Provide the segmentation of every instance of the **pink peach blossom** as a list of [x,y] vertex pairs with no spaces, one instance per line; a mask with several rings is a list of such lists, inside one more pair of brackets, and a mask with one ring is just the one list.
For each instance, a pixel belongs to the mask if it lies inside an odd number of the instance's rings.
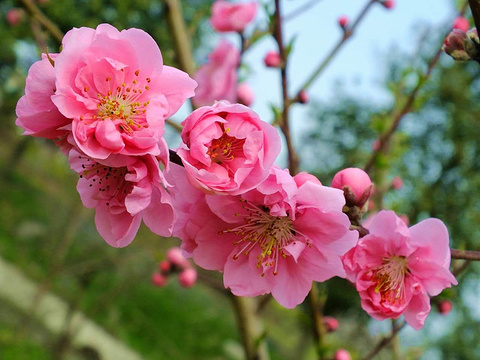
[[282,61],[280,55],[277,51],[272,50],[268,52],[267,53],[264,58],[264,62],[267,67],[273,67],[277,68],[281,66]]
[[70,30],[63,39],[63,50],[55,60],[56,93],[51,98],[59,110],[65,117],[72,119],[71,128],[75,144],[86,155],[96,159],[105,159],[114,154],[141,156],[147,154],[156,156],[160,154],[160,142],[164,132],[164,119],[176,112],[187,98],[193,96],[196,83],[185,73],[172,67],[164,66],[160,50],[151,36],[139,29],[131,29],[120,31],[108,24],[101,24],[96,29],[82,28]]
[[334,356],[334,360],[352,360],[350,353],[350,352],[344,349],[340,349],[336,351]]
[[266,178],[280,150],[280,140],[277,130],[271,125],[261,120],[256,113],[247,107],[239,104],[230,104],[226,102],[219,102],[212,106],[206,106],[198,109],[182,122],[184,126],[181,134],[183,143],[178,150],[178,154],[182,159],[188,176],[193,185],[207,192],[226,193],[236,195],[247,191],[255,187]]
[[249,84],[245,82],[238,84],[237,91],[237,101],[242,104],[246,106],[250,106],[254,101],[255,95]]
[[144,223],[149,227],[151,231],[161,236],[171,236],[175,215],[170,196],[165,189],[166,182],[159,168],[159,163],[157,159],[150,155],[128,158],[129,162],[125,166],[123,158],[120,166],[113,161],[100,163],[72,149],[70,153],[69,160],[72,169],[80,174],[77,189],[84,205],[88,208],[95,208],[95,221],[98,232],[108,244],[114,247],[125,247],[133,240],[143,219]]
[[182,268],[186,267],[190,265],[187,259],[183,256],[182,251],[181,249],[177,247],[173,247],[168,250],[166,256],[167,254],[167,260],[172,264],[180,268]]
[[447,300],[441,300],[439,304],[438,305],[438,310],[441,315],[446,316],[450,313],[453,308],[453,305],[451,301]]
[[195,80],[199,83],[195,93],[194,101],[197,106],[212,105],[214,101],[225,100],[232,102],[236,100],[237,92],[237,69],[240,59],[240,53],[231,43],[226,40],[222,40],[212,53],[209,54],[207,63],[201,66],[195,74]]
[[210,19],[210,23],[216,32],[243,32],[245,28],[255,17],[257,9],[257,3],[254,1],[243,3],[231,3],[227,1],[217,0],[212,6],[212,15]]
[[[26,79],[25,94],[17,103],[16,112],[17,116],[16,125],[24,129],[24,135],[29,135],[37,137],[42,137],[50,139],[57,139],[66,137],[71,132],[69,131],[71,120],[62,115],[50,98],[55,94],[55,74],[54,67],[51,63],[46,54],[42,54],[42,59],[34,63],[30,68]],[[48,54],[53,61],[57,58],[58,54]]]
[[181,286],[185,288],[189,288],[193,286],[195,283],[197,279],[197,272],[194,268],[190,267],[189,268],[185,268],[183,271],[182,270],[178,276],[178,281]]
[[323,323],[328,333],[334,332],[338,329],[339,325],[339,321],[335,318],[330,316],[324,316],[322,320]]
[[360,295],[362,308],[376,320],[383,320],[389,318],[398,318],[403,314],[407,323],[412,327],[417,330],[423,327],[425,320],[430,311],[430,301],[429,296],[436,296],[444,289],[458,283],[449,270],[450,260],[449,235],[445,226],[439,219],[427,219],[410,228],[392,211],[380,211],[372,220],[368,228],[370,233],[359,240],[357,246],[346,254],[343,259],[348,279],[356,284],[356,288]]
[[[182,241],[195,242],[192,255],[196,264],[208,270],[217,270],[224,273],[224,285],[231,289],[232,293],[239,296],[254,296],[269,293],[284,307],[292,308],[301,303],[311,289],[312,281],[324,281],[334,276],[345,276],[340,257],[354,245],[358,238],[358,232],[349,230],[350,223],[347,216],[342,212],[344,198],[341,191],[322,186],[312,181],[306,181],[299,188],[288,171],[273,167],[268,178],[253,190],[237,196],[204,195],[207,206],[199,208],[190,207],[191,212],[181,214],[195,220],[199,226]],[[192,188],[183,193],[184,197],[197,193],[197,189]]]
[[7,22],[12,26],[17,26],[25,17],[25,13],[23,9],[17,8],[13,8],[7,11],[6,18]]

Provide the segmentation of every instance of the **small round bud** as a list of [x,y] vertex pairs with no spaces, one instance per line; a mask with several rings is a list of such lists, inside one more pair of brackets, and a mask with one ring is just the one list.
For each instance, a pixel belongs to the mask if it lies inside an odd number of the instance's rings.
[[386,9],[390,9],[389,10],[394,8],[395,6],[395,1],[393,0],[386,0],[381,3]]
[[347,206],[349,202],[357,205],[361,207],[367,201],[371,194],[373,186],[370,178],[366,172],[361,169],[357,168],[348,168],[338,172],[333,178],[331,186],[338,189],[343,189],[346,194],[346,199],[349,192],[353,193],[354,197],[355,198],[347,199]]
[[341,349],[337,350],[334,356],[334,360],[352,360],[351,356],[349,352],[350,351],[348,351],[344,349]]
[[468,20],[464,17],[460,16],[456,18],[453,24],[453,29],[457,29],[461,31],[466,32],[470,29],[470,24]]
[[18,8],[12,8],[7,12],[6,17],[7,22],[12,26],[17,26],[24,18],[25,14],[23,10]]
[[453,305],[451,301],[447,300],[442,300],[438,305],[438,310],[441,315],[446,316],[450,313],[453,308]]
[[276,51],[272,50],[268,52],[267,53],[264,58],[264,62],[267,67],[272,67],[277,68],[281,66],[281,59],[280,54]]
[[372,144],[372,149],[373,151],[377,151],[380,150],[380,140],[376,139]]
[[344,29],[346,28],[349,22],[349,20],[347,16],[343,15],[339,17],[337,21],[340,27]]
[[410,224],[410,222],[408,216],[404,214],[400,214],[402,215],[399,215],[399,217],[408,227]]
[[238,84],[237,91],[237,101],[242,104],[246,106],[250,106],[254,101],[255,96],[253,91],[249,85],[249,84],[245,82]]
[[402,188],[403,186],[403,181],[400,177],[396,176],[398,177],[394,177],[392,181],[392,185],[395,190],[398,190]]
[[304,90],[303,89],[299,92],[298,97],[298,102],[302,104],[305,104],[309,102],[309,97],[308,93]]
[[181,249],[177,247],[173,247],[168,250],[166,254],[167,258],[168,261],[172,264],[179,267],[180,268],[184,268],[190,265],[187,259],[183,256],[182,251]]
[[324,316],[326,317],[323,317],[323,323],[327,331],[327,332],[331,333],[336,331],[337,330],[339,326],[339,322],[336,318],[328,316]]
[[159,265],[159,269],[162,274],[168,274],[170,272],[172,265],[169,261],[165,260],[166,261],[162,261]]
[[294,180],[298,187],[302,186],[305,182],[312,182],[319,185],[322,185],[320,181],[313,175],[303,171],[294,176]]
[[152,276],[152,284],[158,287],[164,287],[167,283],[169,278],[159,273],[154,273]]
[[178,279],[180,285],[185,288],[189,288],[193,286],[195,283],[197,279],[197,273],[195,269],[190,267],[185,269],[179,274]]

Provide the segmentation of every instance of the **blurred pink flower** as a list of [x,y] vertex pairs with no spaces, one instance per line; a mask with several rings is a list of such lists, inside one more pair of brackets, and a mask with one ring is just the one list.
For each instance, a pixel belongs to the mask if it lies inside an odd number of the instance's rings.
[[392,183],[393,188],[397,190],[401,189],[403,186],[403,182],[402,178],[397,176],[393,178]]
[[173,247],[168,250],[166,254],[167,258],[168,261],[172,264],[180,268],[182,268],[190,266],[190,265],[187,259],[183,256],[182,251],[181,249],[177,247]]
[[257,9],[257,2],[253,1],[244,3],[231,3],[227,1],[217,0],[212,6],[212,15],[210,19],[210,23],[216,32],[243,32],[246,26],[254,19]]
[[307,92],[303,89],[299,92],[298,99],[299,103],[304,104],[305,104],[309,102],[309,96]]
[[331,186],[338,189],[344,189],[348,188],[352,192],[355,197],[351,202],[361,207],[367,201],[371,194],[373,187],[371,180],[367,173],[361,169],[357,168],[347,168],[338,172],[333,178]]
[[451,301],[447,300],[441,300],[439,304],[438,305],[438,310],[441,315],[446,316],[450,313],[453,308],[453,305]]
[[[334,276],[346,276],[339,257],[354,246],[358,238],[358,232],[349,230],[350,222],[342,210],[344,199],[341,191],[322,186],[312,181],[306,181],[299,188],[288,171],[273,167],[268,178],[253,190],[238,196],[205,195],[206,207],[196,208],[192,206],[190,214],[184,213],[180,215],[195,219],[199,226],[187,240],[197,243],[192,253],[194,261],[200,266],[206,269],[224,272],[224,285],[231,289],[232,293],[239,296],[254,296],[269,293],[284,307],[292,308],[301,303],[311,289],[312,281],[324,281]],[[188,197],[189,191],[182,195]],[[191,188],[191,192],[196,193],[195,189]]]
[[195,79],[198,83],[198,87],[195,92],[194,102],[197,106],[212,105],[214,101],[225,100],[232,102],[236,101],[237,93],[237,69],[240,59],[240,53],[231,43],[226,40],[222,40],[212,53],[209,54],[207,63],[201,66],[195,74]]
[[[53,139],[63,138],[70,133],[70,126],[71,120],[63,116],[52,101],[51,98],[55,93],[55,74],[53,65],[50,62],[46,54],[42,54],[42,59],[34,63],[30,68],[26,79],[25,94],[18,102],[16,108],[16,112],[17,116],[16,125],[24,129],[24,135],[28,135]],[[49,54],[51,59],[55,60],[58,54]]]
[[188,176],[194,186],[207,192],[226,193],[236,195],[247,191],[255,187],[267,177],[270,169],[280,151],[281,143],[277,130],[271,125],[261,120],[256,113],[247,107],[239,104],[230,104],[226,102],[219,102],[212,106],[206,106],[196,110],[182,122],[184,127],[181,134],[183,143],[178,150],[178,154],[182,159]]
[[294,176],[294,180],[298,187],[302,186],[305,182],[309,181],[319,185],[322,185],[320,181],[313,175],[303,171]]
[[337,21],[338,21],[339,26],[343,28],[344,29],[346,28],[349,21],[348,17],[345,15],[343,15],[339,17]]
[[154,273],[152,276],[152,282],[155,286],[160,287],[164,287],[167,283],[169,278],[159,273]]
[[384,0],[384,1],[380,3],[387,9],[389,9],[389,10],[394,8],[395,6],[395,1],[393,0]]
[[468,20],[464,17],[462,16],[458,16],[454,21],[453,25],[453,29],[457,29],[461,31],[466,32],[470,29],[470,24]]
[[380,211],[373,219],[368,228],[370,233],[359,240],[357,246],[346,254],[343,259],[348,279],[356,284],[356,288],[360,295],[362,308],[376,320],[383,320],[389,318],[398,318],[403,314],[408,324],[417,330],[423,327],[426,318],[430,311],[430,300],[428,295],[436,297],[443,289],[457,284],[456,280],[449,270],[450,260],[450,253],[448,232],[444,224],[439,219],[427,219],[410,228],[392,211]]
[[72,120],[72,129],[75,145],[88,156],[98,159],[105,159],[113,154],[132,155],[138,156],[147,154],[160,155],[159,143],[164,132],[164,119],[176,112],[187,98],[193,96],[196,83],[185,73],[172,67],[164,66],[161,53],[155,41],[144,31],[137,29],[119,31],[111,25],[101,24],[96,29],[82,28],[70,30],[63,39],[63,50],[55,60],[56,92],[51,98],[63,115]]
[[194,268],[190,267],[188,267],[181,271],[179,275],[178,276],[178,281],[181,286],[185,288],[189,288],[193,286],[195,283],[197,279],[197,272]]
[[350,352],[344,349],[340,349],[336,351],[334,356],[334,360],[352,360],[350,353]]
[[322,320],[323,323],[328,333],[334,332],[338,329],[339,325],[339,321],[335,318],[330,316],[324,316]]
[[254,101],[255,95],[249,84],[245,82],[238,84],[237,91],[237,101],[242,104],[246,106],[250,106]]
[[143,219],[144,223],[156,234],[162,236],[171,236],[175,214],[171,202],[171,198],[164,188],[166,183],[160,170],[158,160],[150,155],[128,158],[129,162],[125,165],[123,158],[120,166],[113,161],[100,163],[71,149],[69,159],[70,165],[80,176],[77,186],[83,204],[88,208],[95,208],[95,221],[98,232],[108,244],[114,247],[124,247],[130,244],[137,232]]
[[9,10],[8,10],[6,15],[6,19],[8,23],[12,26],[16,26],[17,25],[23,20],[25,16],[25,11],[24,13],[23,9],[17,8],[13,8]]
[[267,53],[264,58],[264,62],[267,67],[275,67],[277,68],[281,66],[282,61],[280,55],[277,51],[273,50],[272,50],[268,52]]

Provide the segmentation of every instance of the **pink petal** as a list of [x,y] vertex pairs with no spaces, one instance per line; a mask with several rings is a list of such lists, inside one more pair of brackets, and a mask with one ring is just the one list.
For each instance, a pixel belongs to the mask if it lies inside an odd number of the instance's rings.
[[100,203],[96,209],[95,220],[96,226],[99,233],[108,244],[114,247],[124,247],[130,244],[136,235],[141,223],[141,215],[131,216],[128,212],[123,212],[119,214],[112,214],[105,204]]

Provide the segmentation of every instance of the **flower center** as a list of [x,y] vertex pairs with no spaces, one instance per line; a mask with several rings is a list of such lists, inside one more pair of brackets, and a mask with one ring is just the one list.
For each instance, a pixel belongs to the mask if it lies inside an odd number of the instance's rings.
[[221,137],[217,139],[212,140],[211,144],[207,152],[213,162],[220,164],[233,160],[236,157],[243,156],[243,146],[245,142],[245,139],[238,139],[234,137],[227,135],[229,128],[227,128],[223,133]]
[[397,256],[395,255],[390,257],[386,257],[382,259],[382,264],[373,270],[373,279],[377,282],[377,286],[375,287],[375,291],[380,293],[382,297],[382,301],[395,302],[404,297],[405,293],[405,278],[409,272],[406,258],[403,256]]
[[232,257],[235,261],[242,253],[248,257],[250,251],[258,245],[261,249],[261,253],[257,257],[257,268],[261,268],[262,265],[274,267],[273,275],[278,275],[278,262],[280,257],[284,258],[288,257],[283,250],[284,247],[295,241],[296,232],[293,227],[293,220],[288,216],[273,216],[269,214],[268,208],[261,206],[257,206],[248,201],[240,198],[239,200],[243,203],[242,207],[246,212],[243,214],[235,214],[236,216],[243,217],[244,223],[237,227],[220,232],[220,234],[225,233],[233,233],[240,236],[240,239],[235,242],[234,245],[240,245],[240,250]]
[[[120,131],[131,133],[142,128],[147,128],[148,124],[146,120],[146,109],[150,101],[141,101],[140,99],[144,93],[150,89],[148,85],[141,85],[138,80],[140,70],[135,71],[135,78],[129,83],[124,82],[120,84],[114,84],[111,77],[106,77],[105,80],[108,89],[107,94],[103,94],[97,93],[97,113],[91,116],[91,120],[104,120],[109,119],[116,123]],[[86,85],[83,90],[86,94],[90,89]],[[150,78],[145,79],[146,84],[150,84]],[[84,120],[81,116],[79,120]],[[124,72],[124,69],[119,70]]]

